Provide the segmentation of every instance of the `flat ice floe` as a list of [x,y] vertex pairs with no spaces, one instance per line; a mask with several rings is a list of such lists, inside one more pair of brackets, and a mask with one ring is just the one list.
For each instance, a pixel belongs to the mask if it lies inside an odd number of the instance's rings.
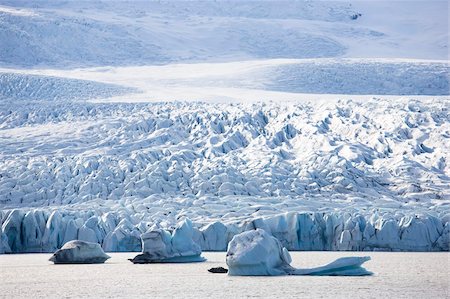
[[229,267],[229,275],[248,276],[264,276],[287,275],[321,275],[344,276],[354,276],[371,275],[372,273],[360,266],[370,259],[370,257],[346,257],[338,259],[326,265],[319,267],[307,269],[296,269],[290,265],[292,260],[289,253],[285,247],[275,238],[262,229],[257,229],[244,232],[233,237],[228,246],[226,258],[226,262]]

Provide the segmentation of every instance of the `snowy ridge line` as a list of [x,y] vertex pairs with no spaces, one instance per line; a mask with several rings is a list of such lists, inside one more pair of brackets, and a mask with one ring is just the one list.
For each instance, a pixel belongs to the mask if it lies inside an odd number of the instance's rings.
[[[266,218],[262,218],[227,224],[216,222],[194,228],[193,239],[206,251],[225,251],[228,243],[234,235],[253,229],[260,228],[270,233],[280,241],[283,246],[290,250],[345,250],[368,251],[374,250],[397,251],[449,251],[450,226],[448,214],[440,219],[431,215],[406,215],[397,219],[390,214],[379,215],[375,213],[366,217],[359,214],[315,213],[299,213],[291,212]],[[57,210],[43,209],[23,209],[5,210],[1,212],[2,219],[0,253],[39,252],[53,252],[69,241],[75,239],[101,244],[104,251],[141,251],[141,234],[145,233],[154,223],[140,220],[134,215],[122,215],[115,212],[101,213],[93,211],[69,211],[62,208]],[[168,230],[174,230],[171,225]]]

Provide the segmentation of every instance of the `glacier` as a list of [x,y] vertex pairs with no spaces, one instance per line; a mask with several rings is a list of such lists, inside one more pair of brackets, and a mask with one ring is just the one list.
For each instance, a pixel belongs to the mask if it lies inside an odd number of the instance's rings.
[[106,255],[98,243],[94,243],[77,240],[73,240],[64,244],[61,248],[56,251],[49,260],[57,264],[87,264],[104,263],[111,256]]
[[228,246],[226,257],[226,262],[229,267],[228,274],[234,276],[264,276],[287,275],[322,275],[345,276],[356,276],[371,275],[372,273],[360,266],[370,259],[370,257],[348,257],[340,258],[326,265],[314,268],[306,269],[296,269],[290,265],[292,260],[289,253],[286,248],[282,246],[279,240],[269,234],[264,229],[259,229],[244,232],[233,237]]
[[238,234],[262,228],[288,250],[397,251],[449,251],[450,207],[450,119],[447,8],[443,1],[401,3],[397,1],[348,2],[296,1],[280,4],[276,1],[152,2],[128,4],[120,1],[41,1],[37,2],[0,0],[0,253],[54,252],[72,239],[99,244],[104,251],[151,252],[144,238],[171,236],[180,222],[189,223],[189,237],[181,238],[187,247],[176,251],[226,251],[228,243]]
[[449,102],[445,100],[386,100],[376,98],[365,101],[341,101],[289,104],[275,103],[231,104],[199,103],[63,103],[59,101],[23,104],[4,103],[0,112],[1,177],[0,188],[2,252],[53,252],[68,241],[76,239],[101,244],[105,251],[142,251],[141,235],[155,224],[171,232],[181,219],[190,218],[196,231],[193,237],[203,250],[224,250],[233,236],[246,230],[262,228],[274,235],[289,250],[400,250],[430,251],[449,250],[449,204],[450,197],[448,167],[449,133],[450,129]]

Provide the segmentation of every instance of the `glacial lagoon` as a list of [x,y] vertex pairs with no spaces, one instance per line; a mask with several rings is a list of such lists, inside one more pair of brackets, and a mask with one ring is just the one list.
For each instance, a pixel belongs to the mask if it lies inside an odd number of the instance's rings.
[[293,266],[304,268],[322,265],[342,256],[370,256],[372,260],[365,264],[367,269],[374,272],[374,276],[354,277],[292,276],[268,277],[240,277],[209,273],[207,269],[220,266],[225,267],[225,252],[204,252],[203,256],[207,258],[207,262],[187,264],[157,264],[135,265],[126,259],[136,256],[134,252],[126,253],[107,253],[113,257],[104,264],[88,265],[53,265],[48,259],[52,254],[26,254],[0,255],[0,298],[77,298],[81,297],[100,298],[122,297],[131,298],[242,298],[255,297],[280,298],[449,298],[450,278],[450,252],[422,252],[407,253],[395,252],[291,252]]

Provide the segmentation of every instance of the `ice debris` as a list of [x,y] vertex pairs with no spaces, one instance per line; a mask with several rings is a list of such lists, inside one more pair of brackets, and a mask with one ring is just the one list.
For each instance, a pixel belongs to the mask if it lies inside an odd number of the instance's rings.
[[290,265],[292,260],[288,251],[277,239],[262,229],[257,229],[244,232],[233,237],[228,246],[226,261],[229,268],[229,275],[252,276],[296,275],[319,275],[354,276],[369,275],[373,274],[360,266],[370,259],[370,257],[349,257],[341,258],[329,264],[319,267],[307,269],[296,269]]
[[179,224],[172,233],[172,234],[167,231],[156,226],[154,226],[147,232],[141,235],[142,243],[142,253],[129,260],[135,263],[141,264],[144,263],[172,263],[195,262],[202,262],[207,260],[201,256],[202,251],[200,247],[193,239],[193,229],[192,222],[188,219],[186,219]]
[[111,257],[105,254],[100,245],[96,243],[87,242],[78,240],[73,240],[66,243],[61,249],[57,250],[49,260],[57,264],[90,264],[103,263]]

